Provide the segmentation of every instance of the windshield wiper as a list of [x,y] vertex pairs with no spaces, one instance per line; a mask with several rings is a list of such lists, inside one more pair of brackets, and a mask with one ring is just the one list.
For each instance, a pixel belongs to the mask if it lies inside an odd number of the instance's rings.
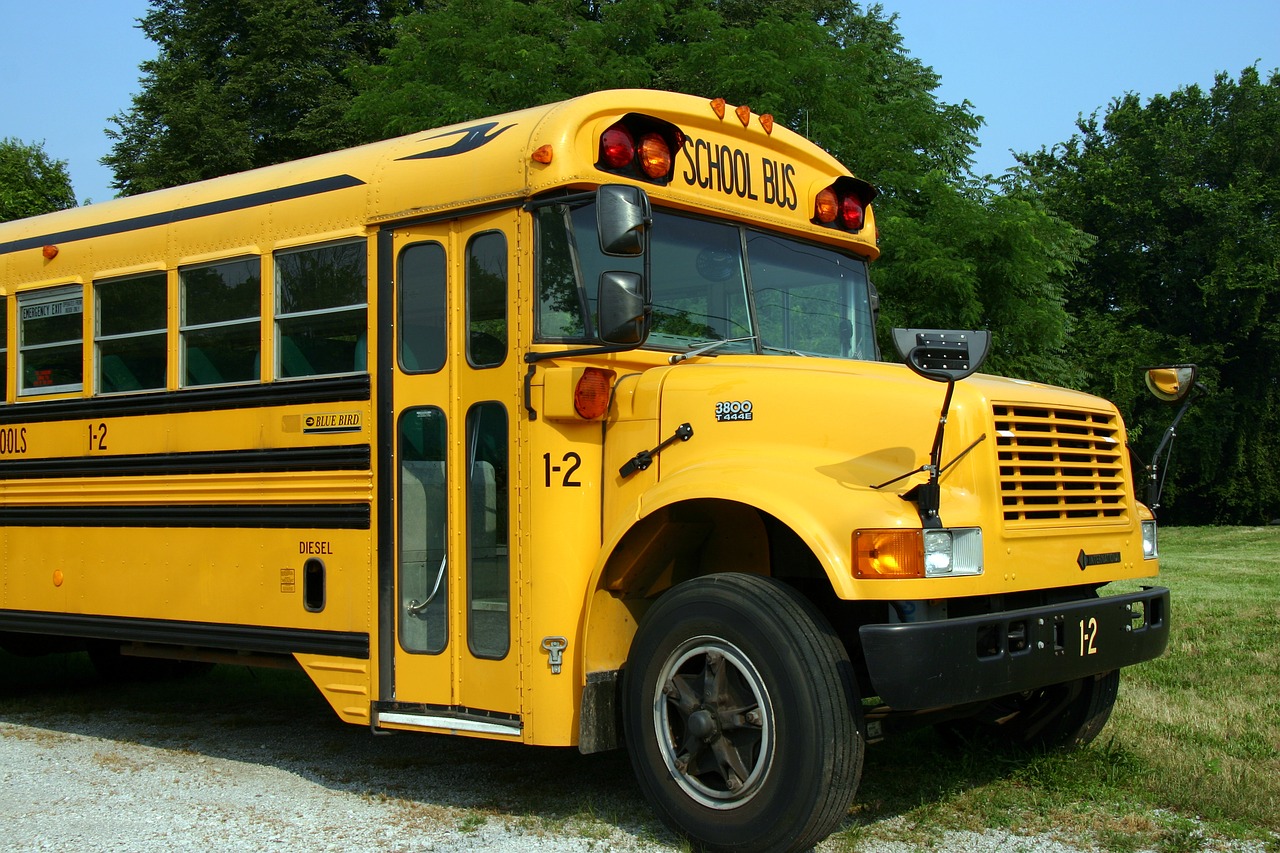
[[715,340],[684,353],[677,353],[669,357],[669,364],[675,365],[687,359],[709,353],[727,344],[750,341],[756,341],[756,335],[744,337]]

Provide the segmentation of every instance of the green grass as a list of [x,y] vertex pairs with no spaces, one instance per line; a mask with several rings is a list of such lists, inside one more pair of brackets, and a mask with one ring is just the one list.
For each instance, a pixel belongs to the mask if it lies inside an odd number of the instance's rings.
[[1123,671],[1119,700],[1109,724],[1091,747],[1071,753],[1009,755],[974,747],[950,750],[929,730],[871,747],[852,824],[837,837],[837,849],[870,850],[883,838],[911,842],[929,850],[939,830],[1000,828],[1020,833],[1052,832],[1064,839],[1116,851],[1156,850],[1165,853],[1214,849],[1215,840],[1253,841],[1266,850],[1280,850],[1280,590],[1280,527],[1167,529],[1161,532],[1162,583],[1172,590],[1171,640],[1164,657]]

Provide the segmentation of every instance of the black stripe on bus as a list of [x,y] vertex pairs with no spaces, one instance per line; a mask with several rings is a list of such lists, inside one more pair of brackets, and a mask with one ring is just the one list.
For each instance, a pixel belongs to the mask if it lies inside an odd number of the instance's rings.
[[114,477],[156,475],[245,474],[342,470],[369,470],[371,462],[370,446],[364,444],[354,445],[280,448],[260,450],[205,451],[176,453],[48,458],[44,459],[0,458],[0,479],[37,479],[83,477]]
[[115,640],[126,642],[152,643],[264,653],[306,653],[365,659],[369,659],[369,637],[367,633],[332,631],[136,618],[10,610],[0,610],[0,631]]
[[308,380],[210,388],[196,388],[136,395],[65,399],[0,405],[0,426],[59,421],[125,417],[295,405],[320,405],[361,402],[370,400],[371,381],[368,373],[347,376]]
[[369,530],[371,517],[369,503],[343,504],[293,504],[95,505],[88,504],[55,506],[33,505],[11,505],[0,508],[0,528],[32,527],[103,528],[222,528],[314,530],[337,529]]
[[363,180],[344,174],[301,183],[155,213],[58,232],[53,232],[0,244],[0,254],[9,253],[51,244],[64,243],[107,236],[207,217],[286,201],[295,200],[365,185]]
[[[379,466],[377,474],[377,507],[376,537],[378,544],[377,580],[379,648],[378,695],[381,700],[394,699],[396,687],[394,663],[396,647],[396,620],[399,606],[395,593],[396,564],[393,559],[394,514],[391,510],[394,505],[397,474],[394,469],[396,456],[394,378],[392,370],[381,370],[378,376],[378,404],[375,414],[376,425],[375,440],[379,449]],[[377,234],[377,328],[394,329],[395,318],[392,307],[395,303],[397,274],[394,239],[395,231],[384,227]],[[379,335],[377,345],[377,363],[383,365],[395,364],[393,335]]]

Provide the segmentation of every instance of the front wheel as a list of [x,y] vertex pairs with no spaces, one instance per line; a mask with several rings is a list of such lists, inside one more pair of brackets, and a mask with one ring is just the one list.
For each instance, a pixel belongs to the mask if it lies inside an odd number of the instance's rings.
[[800,595],[772,578],[726,573],[692,580],[673,588],[652,606],[639,626],[624,675],[624,722],[627,747],[641,788],[666,824],[706,849],[742,852],[806,850],[834,830],[846,813],[858,786],[863,756],[854,678],[848,656],[827,621]]

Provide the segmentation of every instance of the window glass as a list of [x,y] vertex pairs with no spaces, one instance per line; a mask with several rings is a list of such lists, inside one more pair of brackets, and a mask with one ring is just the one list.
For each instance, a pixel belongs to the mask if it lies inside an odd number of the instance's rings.
[[762,347],[767,350],[874,360],[876,356],[865,261],[823,247],[799,243],[762,232],[749,232],[748,241],[751,276],[756,297]]
[[[652,307],[650,346],[685,351],[721,340],[715,353],[747,352],[795,354],[877,360],[866,260],[852,253],[748,228],[655,210],[650,240]],[[607,269],[642,273],[643,258],[604,256],[598,249],[594,204],[549,204],[536,209],[536,255],[537,341],[584,342],[595,340],[595,305],[600,274]]]
[[143,276],[98,283],[95,288],[97,303],[96,368],[98,393],[108,393],[162,389],[167,385],[167,275],[158,272]]
[[508,546],[508,420],[505,406],[496,402],[485,402],[474,405],[467,414],[466,459],[467,493],[469,646],[475,657],[502,658],[508,652],[510,638],[509,615],[510,588]]
[[401,646],[407,651],[439,654],[447,647],[448,618],[446,428],[444,413],[434,406],[405,410],[400,419],[398,442],[400,465],[399,498],[399,633]]
[[350,242],[282,252],[275,255],[277,377],[288,378],[361,372],[367,370],[367,254],[364,242]]
[[468,333],[467,348],[468,362],[475,367],[493,367],[502,364],[507,355],[507,256],[505,236],[499,232],[488,232],[473,237],[467,246],[466,291]]
[[0,296],[0,405],[8,401],[8,345],[8,327],[7,323],[8,301],[4,296]]
[[447,271],[445,250],[438,242],[424,242],[411,245],[401,253],[399,283],[399,360],[404,372],[434,372],[443,368],[447,355]]
[[258,257],[180,269],[182,308],[180,328],[182,341],[183,383],[184,387],[256,381],[260,378],[260,328],[261,284],[260,261]]
[[[536,226],[539,235],[536,278],[539,304],[538,331],[541,339],[553,340],[593,338],[596,332],[590,325],[594,319],[592,308],[586,304],[588,293],[594,293],[595,285],[583,278],[579,266],[579,256],[575,242],[576,235],[581,232],[584,240],[594,235],[594,223],[581,221],[575,229],[575,220],[581,220],[581,214],[572,218],[568,205],[549,205],[537,209]],[[577,209],[594,215],[594,207]],[[581,279],[583,287],[577,285]]]
[[83,291],[79,286],[57,288],[19,295],[19,391],[24,394],[46,394],[81,390],[83,382]]

